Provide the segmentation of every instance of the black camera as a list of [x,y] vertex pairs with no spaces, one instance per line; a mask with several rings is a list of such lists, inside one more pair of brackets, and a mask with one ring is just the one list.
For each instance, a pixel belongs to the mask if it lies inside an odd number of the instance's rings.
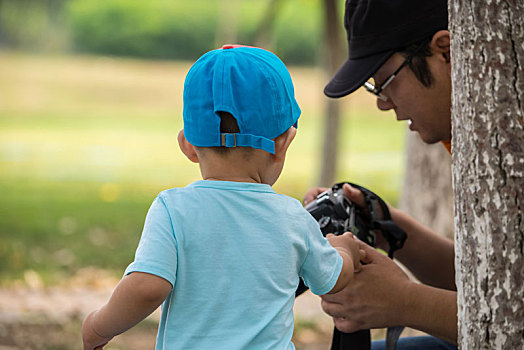
[[375,246],[375,234],[370,229],[370,225],[366,224],[367,218],[365,213],[355,205],[344,195],[342,187],[343,183],[336,184],[329,190],[322,193],[313,201],[308,204],[305,208],[318,222],[321,230],[325,237],[329,232],[339,236],[345,232],[350,231],[362,241],[371,246]]
[[[342,186],[346,183],[337,183],[331,189],[320,194],[315,200],[304,207],[317,221],[324,236],[330,233],[337,235],[350,231],[362,241],[374,247],[376,243],[375,230],[379,230],[389,245],[388,257],[393,258],[393,253],[402,247],[407,237],[406,233],[393,222],[387,204],[378,196],[367,188],[351,183],[347,183],[361,191],[364,197],[365,204],[363,208],[357,206],[344,195]],[[370,349],[370,330],[361,330],[354,333],[343,333],[335,328],[332,343],[331,349]],[[403,327],[398,329],[388,329],[387,337],[394,339],[394,346]],[[301,279],[295,295],[297,296],[306,291],[307,287]]]
[[[376,243],[376,238],[375,231],[379,230],[389,245],[388,257],[392,258],[395,251],[402,247],[407,237],[406,232],[394,223],[392,219],[388,208],[386,204],[381,198],[371,191],[364,187],[352,183],[348,183],[353,187],[358,189],[363,193],[365,204],[364,208],[358,207],[347,198],[343,192],[343,187],[344,183],[336,183],[332,188],[318,195],[315,200],[306,205],[305,208],[317,221],[324,236],[330,233],[340,235],[348,231],[354,234],[357,238],[371,246],[375,247]],[[301,280],[296,293],[297,296],[308,289]]]
[[387,205],[380,197],[371,191],[364,187],[348,182],[349,185],[361,191],[364,197],[365,205],[363,208],[357,206],[353,203],[344,195],[342,187],[346,182],[335,184],[331,189],[320,194],[315,200],[304,207],[318,222],[321,230],[324,235],[331,233],[336,235],[340,235],[349,230],[362,241],[373,247],[376,245],[376,238],[375,231],[379,230],[389,245],[388,256],[392,258],[394,252],[402,247],[407,237],[407,233],[394,223],[392,219]]

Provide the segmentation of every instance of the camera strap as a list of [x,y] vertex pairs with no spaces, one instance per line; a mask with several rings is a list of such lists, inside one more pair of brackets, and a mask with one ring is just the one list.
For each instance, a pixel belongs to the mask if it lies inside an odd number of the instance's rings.
[[[407,237],[406,232],[397,225],[392,219],[387,205],[378,195],[366,188],[356,184],[348,182],[344,182],[361,191],[363,193],[367,209],[368,224],[371,230],[380,230],[387,241],[389,246],[388,256],[392,259],[395,251],[401,249]],[[343,183],[339,183],[338,186],[342,187]]]
[[[352,333],[344,333],[335,328],[333,334],[331,350],[370,350],[371,346],[371,341],[370,330],[362,330]],[[397,342],[404,328],[403,326],[387,327],[385,350],[395,350]]]
[[[394,252],[402,247],[407,237],[406,232],[394,223],[386,203],[377,195],[366,188],[356,184],[348,182],[336,183],[334,187],[341,188],[344,183],[347,183],[353,187],[358,189],[363,193],[367,210],[367,224],[370,229],[375,230],[380,230],[387,241],[390,248],[388,252],[388,256],[393,259]],[[369,350],[371,346],[370,330],[363,330],[353,333],[344,333],[335,328],[332,343],[331,350]],[[396,327],[390,327],[387,329],[385,350],[395,350],[397,342],[404,327],[398,326]]]

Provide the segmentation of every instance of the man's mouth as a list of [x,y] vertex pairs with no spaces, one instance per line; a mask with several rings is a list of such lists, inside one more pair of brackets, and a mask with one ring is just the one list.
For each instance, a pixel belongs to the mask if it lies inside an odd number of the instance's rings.
[[402,121],[411,120],[411,118],[407,116],[401,116],[397,113],[396,112],[396,117],[397,121]]
[[401,117],[397,116],[397,121],[407,121],[408,123],[409,128],[410,130],[414,130],[413,124],[413,120],[411,118],[407,117]]

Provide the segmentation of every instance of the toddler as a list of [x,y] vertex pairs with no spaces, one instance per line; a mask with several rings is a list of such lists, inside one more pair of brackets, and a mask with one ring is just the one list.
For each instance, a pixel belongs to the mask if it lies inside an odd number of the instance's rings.
[[350,282],[354,272],[360,268],[359,242],[349,233],[324,238],[318,224],[297,200],[274,192],[272,186],[281,173],[287,151],[297,132],[296,126],[301,112],[295,98],[291,78],[284,64],[274,54],[259,48],[227,45],[204,55],[189,69],[184,86],[183,128],[178,135],[179,148],[191,161],[199,164],[203,180],[197,181],[183,188],[175,188],[161,192],[152,204],[148,212],[134,262],[129,265],[107,304],[87,316],[82,328],[84,349],[100,349],[114,337],[140,322],[162,304],[162,310],[155,349],[295,349],[291,341],[293,331],[293,304],[300,277],[316,295],[337,292]]

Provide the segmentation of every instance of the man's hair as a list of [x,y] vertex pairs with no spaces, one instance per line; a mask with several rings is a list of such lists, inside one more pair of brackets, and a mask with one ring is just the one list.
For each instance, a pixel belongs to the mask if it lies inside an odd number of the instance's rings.
[[[218,114],[221,119],[220,126],[220,133],[238,133],[240,132],[238,124],[236,120],[232,114],[225,112],[219,111]],[[234,148],[223,146],[214,146],[210,147],[194,147],[200,149],[209,149],[221,155],[225,155],[235,150],[242,152],[242,156],[247,157],[246,160],[248,160],[249,155],[253,149],[250,147],[243,147],[239,146]]]
[[433,81],[433,76],[426,61],[426,57],[431,56],[431,52],[430,45],[432,38],[432,36],[413,44],[408,46],[400,50],[399,49],[399,53],[406,58],[411,55],[412,57],[408,67],[412,70],[416,77],[422,84],[423,86],[428,87],[432,85]]

